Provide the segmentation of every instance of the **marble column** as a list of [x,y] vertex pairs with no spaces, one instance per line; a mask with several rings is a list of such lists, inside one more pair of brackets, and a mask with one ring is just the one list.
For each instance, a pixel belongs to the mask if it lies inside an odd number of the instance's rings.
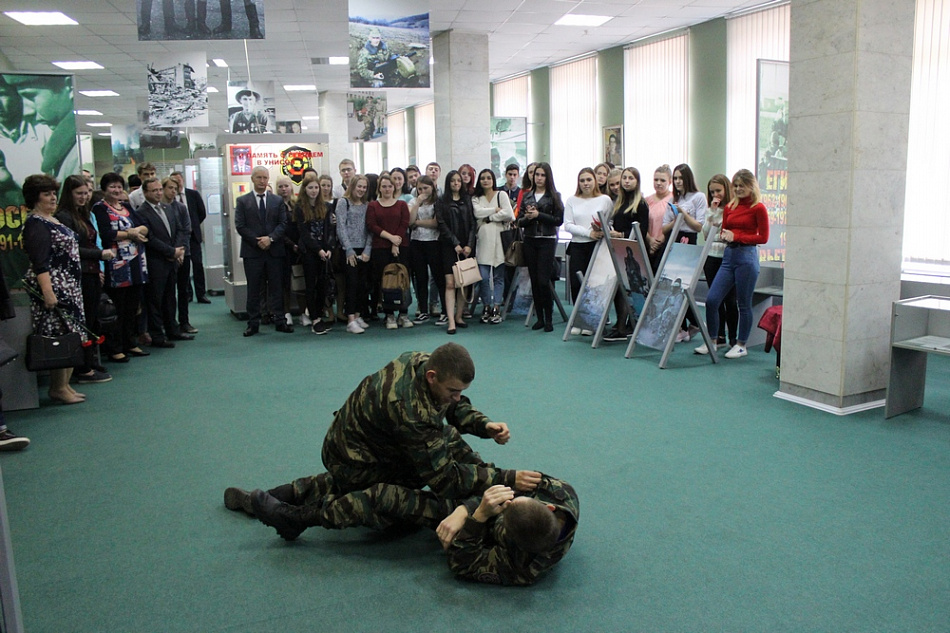
[[340,178],[338,168],[339,162],[345,158],[353,158],[352,149],[347,134],[348,127],[347,112],[347,94],[327,91],[319,93],[318,109],[319,117],[319,131],[329,134],[329,158],[327,162],[328,173],[334,178],[334,183],[339,184]]
[[785,271],[781,382],[778,397],[842,414],[883,404],[888,375],[891,302],[899,299],[907,142],[914,33],[914,3],[883,0],[791,0],[791,38],[787,258]]
[[[440,33],[433,38],[433,78],[437,160],[443,168],[443,174],[465,163],[473,165],[477,171],[490,164],[490,93],[488,35],[483,33],[470,33],[454,30]],[[427,157],[419,157],[420,161],[428,161]]]

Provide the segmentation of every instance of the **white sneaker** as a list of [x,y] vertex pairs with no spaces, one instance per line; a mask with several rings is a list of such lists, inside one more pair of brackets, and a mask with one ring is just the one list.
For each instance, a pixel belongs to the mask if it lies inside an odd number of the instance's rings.
[[[694,354],[703,355],[709,355],[709,350],[708,345],[704,344],[694,349]],[[715,346],[713,349],[716,350]]]
[[293,326],[293,318],[292,316],[289,312],[284,314],[285,321],[288,326]]
[[387,315],[386,319],[385,324],[386,329],[390,329],[390,330],[398,328],[396,317],[392,315]]
[[364,321],[362,317],[357,317],[356,321],[360,327],[364,330],[369,329],[369,326],[366,321]]
[[578,327],[572,327],[569,333],[573,336],[577,336],[581,335],[581,329]]
[[312,325],[313,323],[312,319],[308,315],[306,312],[300,315],[300,322],[301,326],[307,327]]
[[364,333],[365,329],[360,326],[357,320],[355,320],[348,323],[346,328],[349,333],[358,334]]
[[685,330],[680,330],[676,337],[676,343],[686,342],[690,339],[688,332]]
[[594,332],[588,329],[582,329],[580,333],[581,333],[582,336],[592,336]]
[[725,358],[731,359],[735,359],[747,356],[747,348],[741,345],[736,344],[725,354]]
[[414,325],[412,321],[405,315],[400,315],[397,320],[398,326],[402,328],[412,328]]

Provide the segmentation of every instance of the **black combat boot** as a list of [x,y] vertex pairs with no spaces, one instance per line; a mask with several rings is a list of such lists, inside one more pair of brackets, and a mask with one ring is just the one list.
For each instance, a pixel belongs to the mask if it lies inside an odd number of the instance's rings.
[[281,538],[290,541],[294,540],[308,527],[301,516],[301,508],[282,502],[265,491],[257,489],[249,493],[254,516],[260,521],[266,525],[273,527]]

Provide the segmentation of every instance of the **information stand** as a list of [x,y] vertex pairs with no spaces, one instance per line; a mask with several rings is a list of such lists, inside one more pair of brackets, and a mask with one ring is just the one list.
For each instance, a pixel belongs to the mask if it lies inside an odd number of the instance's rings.
[[617,274],[612,261],[612,256],[609,246],[604,240],[599,240],[596,245],[566,326],[562,340],[567,341],[571,334],[571,329],[575,327],[594,332],[592,347],[597,347],[603,335],[603,329],[609,313],[609,309],[617,288]]
[[639,227],[639,222],[635,222],[628,238],[611,238],[608,232],[605,236],[606,243],[613,256],[613,262],[618,281],[617,288],[624,299],[625,314],[618,315],[618,328],[627,318],[633,324],[639,321],[647,298],[654,283],[654,279],[645,242]]
[[[702,271],[704,262],[713,241],[708,239],[703,246],[670,241],[667,245],[657,273],[657,277],[644,304],[642,317],[638,320],[625,354],[630,359],[637,343],[663,351],[658,367],[665,368],[687,310],[692,308],[695,314],[700,315],[693,293]],[[708,334],[704,319],[699,319],[703,339],[708,348],[711,362],[718,363],[714,342]],[[683,215],[678,213],[670,235],[677,235],[683,220]]]
[[[531,291],[530,277],[526,267],[518,267],[513,278],[507,299],[504,305],[502,315],[505,320],[509,315],[516,316],[525,315],[525,327],[529,326],[534,310],[533,295]],[[563,320],[567,320],[568,316],[555,290],[553,282],[549,282],[553,299]]]

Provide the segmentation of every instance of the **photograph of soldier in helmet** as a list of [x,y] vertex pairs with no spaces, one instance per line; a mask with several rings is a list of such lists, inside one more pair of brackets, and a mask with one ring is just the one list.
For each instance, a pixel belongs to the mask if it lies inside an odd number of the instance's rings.
[[368,0],[352,0],[349,4],[350,16],[349,20],[351,87],[367,88],[414,87],[429,87],[429,14],[412,14],[413,7],[410,2],[399,0],[387,3],[385,8],[376,7]]

